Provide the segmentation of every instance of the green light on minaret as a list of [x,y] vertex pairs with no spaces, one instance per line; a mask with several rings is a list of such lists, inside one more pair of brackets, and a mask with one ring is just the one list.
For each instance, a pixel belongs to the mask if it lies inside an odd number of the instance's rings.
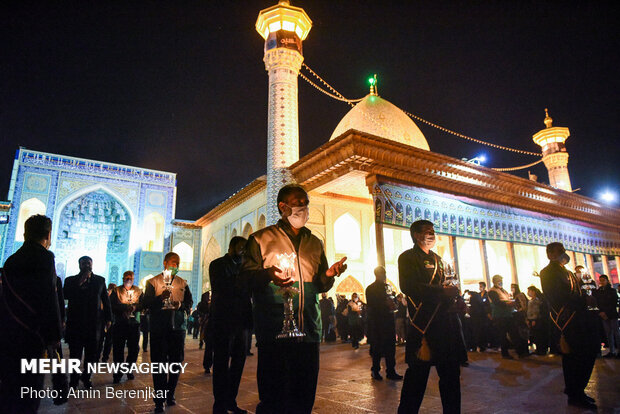
[[370,86],[374,86],[376,83],[376,78],[372,77],[368,79],[368,81],[370,85]]

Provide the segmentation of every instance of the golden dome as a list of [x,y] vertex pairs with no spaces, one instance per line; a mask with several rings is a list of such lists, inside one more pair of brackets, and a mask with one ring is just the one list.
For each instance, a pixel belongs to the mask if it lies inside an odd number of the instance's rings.
[[408,145],[422,149],[429,150],[428,144],[424,136],[416,124],[400,109],[386,100],[376,95],[369,94],[358,103],[344,116],[332,134],[330,141],[352,129],[396,141]]

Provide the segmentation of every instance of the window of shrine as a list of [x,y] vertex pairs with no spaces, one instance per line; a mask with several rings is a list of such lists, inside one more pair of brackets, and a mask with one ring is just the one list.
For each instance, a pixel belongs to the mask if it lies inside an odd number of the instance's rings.
[[15,240],[19,242],[24,242],[24,225],[26,220],[30,217],[39,214],[46,215],[46,207],[43,202],[36,198],[32,198],[22,202],[19,211],[17,227],[15,236]]
[[164,244],[164,217],[160,214],[154,212],[147,215],[144,220],[144,239],[143,250],[150,251],[162,252]]
[[346,255],[351,260],[356,260],[360,258],[362,249],[361,240],[361,229],[359,224],[351,214],[345,213],[336,220],[334,224],[334,230],[335,248],[337,259]]
[[191,271],[193,264],[193,249],[190,245],[185,242],[181,242],[173,247],[173,251],[179,255],[180,259],[179,270],[184,271]]

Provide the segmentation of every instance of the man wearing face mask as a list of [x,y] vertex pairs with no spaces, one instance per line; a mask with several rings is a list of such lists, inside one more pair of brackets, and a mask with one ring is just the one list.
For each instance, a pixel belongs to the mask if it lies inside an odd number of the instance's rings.
[[431,366],[435,366],[439,379],[439,388],[444,413],[460,413],[461,398],[460,385],[460,367],[466,353],[458,314],[454,310],[453,304],[458,294],[458,288],[454,286],[444,286],[444,273],[441,258],[431,250],[435,243],[434,223],[426,220],[418,220],[412,224],[410,230],[414,245],[413,249],[407,250],[400,255],[398,261],[400,287],[407,297],[410,325],[406,346],[406,361],[408,365],[401,392],[401,398],[398,412],[402,414],[418,413],[423,399]]
[[[256,413],[310,413],[314,404],[319,367],[319,348],[321,337],[321,318],[318,300],[318,294],[329,290],[333,285],[335,276],[340,275],[346,268],[345,257],[330,267],[327,262],[322,244],[305,226],[309,216],[307,191],[297,185],[288,185],[279,190],[277,201],[281,217],[277,224],[265,228],[251,235],[246,246],[246,252],[240,277],[251,289],[254,307],[254,326],[257,339],[258,355],[257,380],[260,402],[256,408]],[[278,292],[279,287],[292,285],[299,289],[299,294],[294,297],[294,310],[297,327],[306,335],[301,343],[276,339],[283,326],[283,298]],[[280,263],[279,254],[295,254],[293,277],[286,277],[278,267]]]
[[[113,338],[113,358],[115,363],[136,363],[139,351],[140,324],[139,319],[139,313],[142,309],[142,304],[143,296],[142,291],[138,286],[134,286],[134,273],[131,271],[126,271],[123,275],[123,284],[113,289],[110,298],[112,310],[114,315]],[[119,383],[123,374],[113,374],[113,383]],[[134,374],[128,372],[127,379],[134,380]],[[127,346],[128,351],[126,360],[124,355],[125,346]]]
[[90,379],[90,375],[85,368],[86,364],[98,362],[104,334],[111,327],[112,313],[105,278],[92,273],[92,259],[86,255],[78,259],[80,274],[65,278],[64,291],[64,297],[68,302],[65,341],[69,344],[70,358],[75,358],[81,360],[84,355],[84,366],[82,374],[72,373],[70,380],[70,387],[77,387],[79,378],[83,383],[85,388],[93,388]]
[[591,409],[597,408],[594,399],[586,395],[584,391],[589,381],[597,354],[600,348],[597,332],[596,317],[587,310],[586,297],[583,293],[580,282],[575,275],[564,267],[570,260],[562,243],[555,242],[546,246],[547,257],[550,261],[549,265],[540,271],[542,290],[550,306],[552,322],[556,329],[560,331],[560,348],[562,352],[562,362],[565,386],[564,392],[568,397],[568,405]]
[[210,310],[210,315],[213,332],[213,391],[214,399],[213,414],[233,413],[240,414],[248,412],[237,407],[236,399],[246,357],[246,348],[247,340],[252,324],[252,314],[250,294],[246,286],[237,280],[242,263],[247,239],[236,236],[230,241],[228,253],[222,257],[212,261],[209,267],[209,274],[212,296]]
[[[170,270],[172,277],[170,289],[167,289],[162,272],[147,281],[143,301],[144,307],[150,311],[151,355],[151,362],[163,363],[184,362],[184,344],[187,327],[187,318],[193,303],[192,296],[186,281],[177,275],[181,257],[176,253],[170,252],[164,256],[164,270]],[[164,391],[166,398],[154,397],[155,411],[159,413],[164,411],[164,400],[168,406],[175,406],[176,402],[174,394],[179,377],[179,373],[153,373],[153,382],[156,395]],[[163,309],[165,299],[170,299],[173,309]]]
[[43,389],[44,374],[28,373],[21,373],[20,362],[22,358],[29,359],[42,358],[46,350],[60,346],[61,332],[61,323],[58,298],[56,290],[56,277],[54,254],[48,250],[50,245],[52,224],[51,220],[43,215],[34,215],[27,219],[24,226],[24,243],[19,250],[8,258],[1,273],[2,277],[0,300],[0,383],[0,411],[11,414],[34,413],[39,407],[40,399],[31,397],[32,394],[22,397],[20,392],[23,386],[38,392]]

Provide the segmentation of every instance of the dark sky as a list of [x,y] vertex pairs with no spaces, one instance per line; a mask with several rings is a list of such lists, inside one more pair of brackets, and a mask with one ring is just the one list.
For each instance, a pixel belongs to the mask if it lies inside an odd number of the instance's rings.
[[[258,12],[276,1],[204,1],[156,2],[114,1],[44,4],[19,2],[0,8],[2,37],[0,77],[0,129],[2,148],[0,155],[0,199],[7,195],[14,152],[19,147],[174,172],[178,174],[177,218],[195,219],[266,170],[267,76],[262,60],[263,40],[253,29]],[[305,8],[314,25],[304,45],[305,62],[347,97],[356,98],[367,94],[367,76],[378,73],[380,95],[401,108],[452,129],[499,144],[534,151],[539,149],[531,140],[532,134],[543,128],[544,108],[548,106],[555,125],[570,127],[571,135],[567,142],[572,183],[584,195],[595,197],[606,188],[619,192],[620,75],[620,14],[612,2],[528,1],[300,1],[292,3]],[[349,106],[324,96],[299,79],[301,156],[326,142]],[[511,167],[535,161],[534,157],[516,155],[471,144],[418,123],[432,150],[460,158],[486,153],[490,167]],[[541,164],[533,169],[546,182],[547,172]]]

